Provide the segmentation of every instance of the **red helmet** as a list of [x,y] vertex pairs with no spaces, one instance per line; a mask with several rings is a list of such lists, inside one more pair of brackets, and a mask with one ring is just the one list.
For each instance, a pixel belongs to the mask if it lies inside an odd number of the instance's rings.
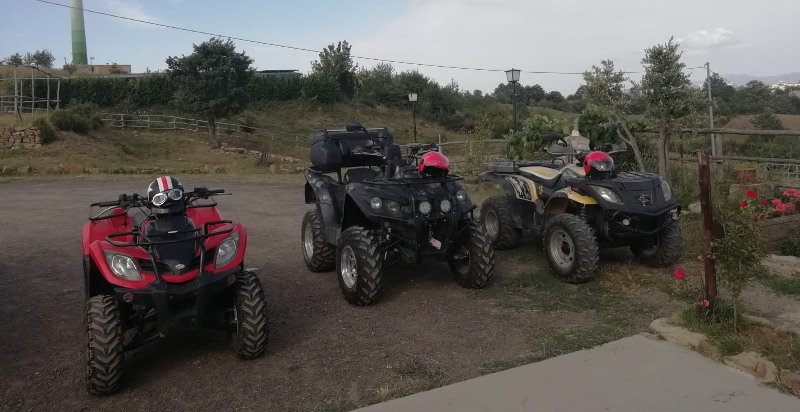
[[592,171],[603,172],[612,172],[614,165],[614,161],[607,153],[596,151],[588,154],[583,160],[584,170],[588,176]]
[[419,172],[435,178],[442,178],[448,175],[449,169],[449,159],[444,155],[438,152],[427,152],[421,158],[418,167]]

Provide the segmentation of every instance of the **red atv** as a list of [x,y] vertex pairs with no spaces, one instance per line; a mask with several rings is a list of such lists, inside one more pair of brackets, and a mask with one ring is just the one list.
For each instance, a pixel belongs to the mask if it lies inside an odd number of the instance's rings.
[[226,329],[234,338],[234,348],[240,358],[249,359],[259,356],[265,349],[268,337],[265,295],[260,282],[255,274],[244,270],[243,261],[248,240],[244,223],[221,219],[212,196],[225,191],[196,188],[191,192],[185,192],[177,179],[163,175],[151,183],[146,198],[137,194],[119,196],[118,200],[90,204],[89,222],[83,226],[82,239],[88,343],[87,358],[87,388],[90,393],[100,395],[113,392],[120,387],[125,353],[153,340],[175,333],[215,326]]

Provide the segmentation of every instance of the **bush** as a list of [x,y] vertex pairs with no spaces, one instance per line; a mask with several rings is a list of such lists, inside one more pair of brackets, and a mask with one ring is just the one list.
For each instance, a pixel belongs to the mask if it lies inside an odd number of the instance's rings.
[[52,125],[48,122],[46,118],[38,118],[33,121],[33,125],[39,129],[40,135],[40,140],[42,144],[48,144],[53,142],[57,140],[58,136],[55,130]]
[[794,236],[787,239],[782,248],[782,251],[784,255],[800,257],[800,237]]
[[102,123],[101,119],[96,114],[97,106],[90,104],[80,104],[76,105],[71,105],[70,108],[57,110],[51,114],[50,120],[54,126],[60,130],[76,132],[77,133],[86,133],[91,130],[99,128]]

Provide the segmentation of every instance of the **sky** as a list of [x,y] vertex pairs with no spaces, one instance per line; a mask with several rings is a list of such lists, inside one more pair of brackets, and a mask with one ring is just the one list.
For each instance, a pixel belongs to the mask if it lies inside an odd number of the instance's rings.
[[[504,70],[521,69],[521,86],[540,84],[545,90],[571,94],[584,82],[580,74],[608,58],[634,81],[640,80],[645,49],[668,42],[671,37],[681,44],[682,58],[693,81],[702,82],[706,74],[704,64],[709,61],[712,70],[721,74],[746,74],[762,76],[799,72],[800,0],[676,0],[666,1],[636,0],[225,0],[83,0],[83,9],[247,40],[234,40],[235,46],[253,59],[257,70],[292,69],[308,74],[321,49],[345,39],[352,46],[351,55],[370,59],[355,58],[360,68],[373,68],[380,59],[423,64],[391,63],[397,72],[416,70],[443,85],[455,82],[463,90],[491,92],[507,79]],[[208,40],[212,35],[171,29],[97,14],[84,12],[88,54],[95,64],[131,64],[133,72],[165,70],[167,57],[192,54],[192,45]],[[70,8],[31,0],[2,0],[4,17],[0,30],[0,57],[46,49],[56,57],[55,68],[71,61]],[[47,0],[62,5],[71,5],[71,0]],[[434,65],[462,67],[476,70],[430,67]]]

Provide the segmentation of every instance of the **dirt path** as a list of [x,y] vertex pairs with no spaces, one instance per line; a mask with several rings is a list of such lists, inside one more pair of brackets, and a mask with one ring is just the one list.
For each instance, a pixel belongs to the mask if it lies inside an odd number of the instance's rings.
[[536,271],[517,281],[518,274],[530,272],[542,262],[502,255],[497,268],[498,282],[482,292],[467,291],[456,284],[446,265],[433,262],[418,266],[395,265],[387,273],[383,297],[378,304],[364,308],[351,307],[342,299],[334,272],[318,274],[307,271],[300,253],[300,223],[306,207],[301,185],[245,183],[186,175],[182,180],[186,186],[225,187],[233,196],[218,199],[223,216],[247,223],[249,236],[246,267],[255,267],[266,289],[270,316],[270,339],[267,355],[252,361],[239,361],[234,355],[223,332],[198,332],[150,346],[126,358],[125,385],[119,393],[106,397],[92,397],[84,390],[84,303],[81,262],[80,233],[90,202],[115,199],[120,192],[145,192],[146,180],[19,182],[0,184],[0,345],[0,410],[104,409],[177,410],[341,410],[472,377],[493,369],[550,356],[644,330],[658,307],[632,306],[633,315],[616,315],[618,300],[606,301],[601,286],[563,285]]

